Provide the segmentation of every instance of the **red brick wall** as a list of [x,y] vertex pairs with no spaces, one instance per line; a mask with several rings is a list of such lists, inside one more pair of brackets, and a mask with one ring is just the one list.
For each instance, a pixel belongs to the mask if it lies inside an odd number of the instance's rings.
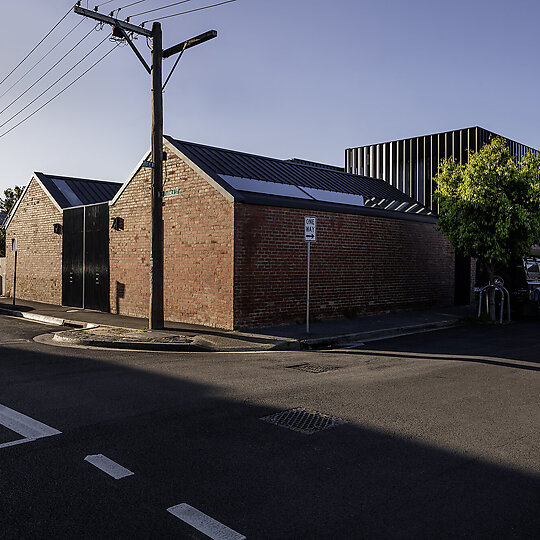
[[419,308],[435,305],[450,305],[454,300],[454,257],[449,242],[436,231],[434,224],[393,219],[242,204],[236,203],[235,211],[235,327],[243,327],[305,321],[306,297],[306,269],[307,249],[304,240],[304,216],[317,216],[317,242],[311,245],[311,315],[313,319],[334,318],[381,311]]
[[[166,167],[165,190],[179,189],[179,194],[163,198],[164,242],[164,312],[166,320],[194,323],[232,329],[233,319],[233,272],[234,210],[233,203],[228,201],[193,170],[170,152]],[[124,219],[124,231],[111,231],[110,239],[111,311],[127,315],[146,317],[148,312],[149,290],[150,217],[150,169],[143,168],[139,171],[110,210],[111,218],[118,216]]]
[[18,250],[16,293],[17,298],[56,304],[61,304],[62,298],[62,235],[53,233],[53,224],[62,222],[62,214],[55,206],[36,180],[32,179],[6,232],[6,251],[7,261],[6,292],[9,296],[13,296],[13,276],[14,254],[11,250],[11,238],[17,238]]
[[109,213],[111,221],[115,216],[123,219],[124,230],[110,230],[109,236],[110,248],[109,254],[110,260],[110,312],[139,317],[146,317],[148,312],[149,293],[150,235],[150,205],[151,189],[149,169],[141,169],[126,188],[116,203],[110,206]]

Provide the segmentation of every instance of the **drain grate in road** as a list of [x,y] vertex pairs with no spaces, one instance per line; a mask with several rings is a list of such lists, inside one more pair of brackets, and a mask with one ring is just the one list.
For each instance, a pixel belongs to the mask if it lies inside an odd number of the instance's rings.
[[343,424],[347,423],[345,420],[315,411],[307,410],[303,408],[296,408],[260,418],[261,420],[305,434],[310,434]]
[[301,364],[288,366],[285,366],[290,369],[294,369],[311,373],[323,373],[339,369],[341,366],[323,366],[315,364],[309,363],[305,363]]

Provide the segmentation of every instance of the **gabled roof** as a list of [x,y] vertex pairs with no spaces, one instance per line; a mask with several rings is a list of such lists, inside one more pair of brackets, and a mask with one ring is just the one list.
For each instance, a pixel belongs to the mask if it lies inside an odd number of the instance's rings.
[[46,174],[39,172],[34,172],[35,176],[61,209],[78,206],[88,205],[106,202],[112,199],[123,184],[119,183],[97,180],[85,179]]
[[211,171],[220,175],[257,180],[330,191],[367,196],[373,196],[413,201],[411,198],[381,180],[355,175],[337,170],[290,161],[244,153],[176,140],[167,136],[165,138],[184,154],[190,158],[207,172]]
[[[72,207],[89,205],[108,202],[112,199],[122,186],[121,183],[61,176],[45,174],[40,172],[34,172],[32,179],[37,181],[59,211]],[[26,187],[14,206],[5,220],[4,226],[7,228],[26,193],[30,182]]]
[[382,180],[347,173],[339,168],[302,160],[283,160],[177,140],[165,135],[166,141],[208,175],[229,193],[237,196],[241,194],[243,201],[263,204],[265,197],[271,205],[278,198],[296,199],[304,201],[303,207],[312,202],[359,207],[368,207],[414,214],[433,215],[430,211],[410,197]]
[[[338,167],[302,160],[282,160],[178,140],[164,135],[164,146],[189,165],[228,200],[254,204],[362,214],[434,222],[435,218],[432,212],[408,196],[382,180],[346,173]],[[109,204],[114,205],[149,156],[148,152]]]

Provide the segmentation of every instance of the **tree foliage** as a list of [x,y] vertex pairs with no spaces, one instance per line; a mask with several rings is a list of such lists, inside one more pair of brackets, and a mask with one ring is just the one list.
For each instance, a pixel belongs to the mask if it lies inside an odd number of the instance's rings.
[[467,164],[461,165],[452,159],[442,160],[439,174],[435,179],[437,183],[436,196],[440,206],[439,217],[439,228],[451,242],[455,249],[467,256],[475,257],[486,266],[491,280],[497,268],[507,266],[511,261],[529,254],[532,245],[540,241],[540,154],[528,153],[520,162],[511,154],[504,139],[496,138],[471,155]]
[[0,213],[4,213],[8,214],[11,210],[14,205],[23,192],[23,188],[19,186],[15,186],[14,188],[9,188],[4,191],[4,199],[0,198]]
[[[23,188],[19,186],[15,186],[14,188],[9,188],[4,191],[4,197],[0,199],[0,213],[10,214],[9,213],[22,193],[23,192]],[[5,257],[5,231],[4,227],[0,225],[0,257]]]

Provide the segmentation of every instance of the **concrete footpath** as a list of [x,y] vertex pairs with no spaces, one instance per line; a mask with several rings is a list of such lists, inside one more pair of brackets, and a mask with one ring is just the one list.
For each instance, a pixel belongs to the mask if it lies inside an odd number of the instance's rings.
[[51,337],[51,343],[59,345],[100,347],[143,350],[184,351],[249,351],[314,349],[356,346],[361,343],[381,339],[436,330],[460,324],[464,319],[474,316],[474,306],[457,306],[419,311],[408,311],[311,323],[309,335],[304,324],[260,328],[239,332],[182,323],[166,322],[166,329],[158,331],[147,330],[147,319],[122,316],[114,314],[20,300],[14,307],[9,298],[0,298],[0,314],[25,318],[34,321],[63,327]]

